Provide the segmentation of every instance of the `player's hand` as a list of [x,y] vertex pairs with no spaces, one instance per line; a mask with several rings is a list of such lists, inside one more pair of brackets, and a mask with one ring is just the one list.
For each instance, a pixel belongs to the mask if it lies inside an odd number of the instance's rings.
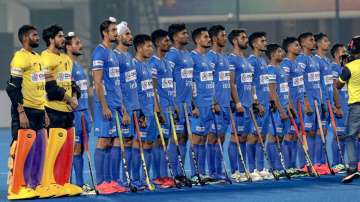
[[78,104],[78,102],[76,98],[77,97],[66,97],[65,100],[66,98],[66,103],[69,109],[70,110],[72,111],[77,108]]
[[344,115],[344,114],[341,107],[337,108],[336,106],[333,111],[334,111],[335,116],[338,118],[342,118]]
[[23,129],[29,128],[29,121],[25,112],[26,111],[21,111],[23,112],[19,113],[19,116],[20,128],[25,128]]
[[284,111],[285,110],[281,110],[280,115],[280,117],[282,121],[286,121],[289,117],[288,116]]
[[198,108],[196,106],[192,111],[193,116],[197,118],[198,117],[200,116],[200,112]]
[[220,113],[221,109],[220,111],[220,106],[218,104],[214,104],[213,107],[214,112],[216,113]]
[[244,108],[241,104],[242,103],[238,103],[235,105],[235,109],[237,113],[240,113],[240,115],[244,114],[245,109]]
[[141,116],[139,119],[139,124],[141,128],[146,128],[147,126],[147,120],[145,116]]
[[160,111],[159,107],[156,103],[154,106],[154,112],[159,113]]
[[265,108],[263,107],[264,106],[259,103],[257,106],[258,110],[258,113],[260,117],[263,117],[265,113]]
[[112,117],[112,113],[108,106],[104,106],[102,109],[102,113],[104,118],[107,119],[111,119]]
[[50,120],[46,112],[45,113],[45,128],[49,127],[50,123]]
[[125,111],[123,112],[122,123],[124,125],[129,125],[130,123],[130,118],[127,112]]
[[290,107],[290,112],[292,116],[294,119],[297,118],[297,114],[296,110],[292,107]]
[[307,114],[309,116],[313,114],[313,112],[310,105],[309,101],[306,99],[304,99],[304,110],[305,114]]
[[160,112],[157,113],[159,120],[160,124],[165,124],[166,122],[166,120],[164,114]]

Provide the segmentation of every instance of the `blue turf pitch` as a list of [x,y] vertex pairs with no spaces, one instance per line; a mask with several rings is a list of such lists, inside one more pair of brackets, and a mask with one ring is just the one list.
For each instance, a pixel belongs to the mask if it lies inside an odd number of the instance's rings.
[[[162,190],[151,192],[117,194],[109,196],[86,196],[79,197],[37,200],[30,200],[34,201],[106,201],[110,202],[114,201],[135,202],[155,201],[159,202],[174,201],[190,202],[211,201],[228,202],[232,201],[277,202],[285,201],[298,202],[302,201],[307,202],[315,202],[319,201],[323,202],[356,201],[360,201],[360,180],[348,185],[344,185],[340,184],[341,176],[338,175],[334,176],[323,176],[319,178],[304,177],[290,180],[268,181],[249,183],[245,183],[229,185],[209,185],[202,187],[198,187],[190,188]],[[0,172],[0,201],[6,201],[6,180],[8,152],[10,141],[10,129],[0,129],[0,135],[3,139],[0,143]],[[94,137],[90,144],[90,148],[94,148]],[[85,176],[87,176],[87,167],[85,166],[86,170]]]

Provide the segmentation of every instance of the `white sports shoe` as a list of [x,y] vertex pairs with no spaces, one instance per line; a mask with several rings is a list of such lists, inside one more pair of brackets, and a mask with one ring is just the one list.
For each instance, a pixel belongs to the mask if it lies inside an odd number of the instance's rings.
[[264,180],[263,179],[263,178],[255,168],[254,172],[250,173],[250,175],[252,179],[252,181],[255,181],[253,182],[258,181]]
[[248,181],[248,179],[245,173],[240,173],[240,175],[238,179],[241,183],[242,182]]
[[237,182],[240,182],[239,177],[240,179],[240,172],[238,171],[234,171],[236,172],[231,175],[231,179]]
[[96,195],[96,193],[94,189],[89,185],[88,184],[84,184],[82,187],[83,191],[81,195]]
[[267,170],[269,169],[264,168],[263,170],[259,172],[260,176],[261,176],[266,180],[270,180],[274,179],[274,176]]

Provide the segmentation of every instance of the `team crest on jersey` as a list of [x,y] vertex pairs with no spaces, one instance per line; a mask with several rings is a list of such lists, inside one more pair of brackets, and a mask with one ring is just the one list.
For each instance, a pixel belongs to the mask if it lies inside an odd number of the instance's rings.
[[135,68],[134,70],[132,70],[125,72],[125,81],[128,82],[132,81],[137,79],[136,72]]
[[148,90],[153,89],[153,87],[152,80],[150,79],[146,80],[141,81],[142,91],[144,91]]
[[181,70],[181,78],[184,79],[189,79],[193,78],[193,68],[184,68],[182,69]]
[[162,78],[162,83],[161,81],[162,85],[162,88],[173,88],[173,78]]
[[119,67],[112,67],[110,68],[109,69],[109,78],[116,78],[120,76],[120,74]]
[[251,73],[242,73],[241,76],[241,82],[244,83],[251,83],[253,79],[253,74]]
[[230,79],[230,71],[223,71],[219,72],[219,81],[229,81]]

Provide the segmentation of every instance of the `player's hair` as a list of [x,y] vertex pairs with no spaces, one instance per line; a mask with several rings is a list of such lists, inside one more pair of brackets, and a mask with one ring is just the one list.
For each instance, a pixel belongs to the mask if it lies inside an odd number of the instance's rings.
[[256,39],[264,37],[266,37],[266,33],[264,32],[256,32],[252,33],[249,37],[249,44],[252,49],[254,48],[253,44],[256,40]]
[[48,27],[43,30],[42,37],[45,42],[47,47],[50,45],[50,39],[54,39],[57,34],[61,31],[63,31],[63,28],[60,26],[56,24],[54,25],[52,25]]
[[157,41],[162,39],[168,36],[168,32],[162,29],[158,29],[154,31],[153,31],[151,35],[151,38],[152,42],[156,48],[156,43]]
[[326,34],[322,33],[317,33],[319,34],[314,35],[315,40],[318,44],[323,38],[328,37]]
[[231,31],[228,35],[228,39],[231,45],[234,46],[233,41],[235,38],[240,36],[240,34],[245,33],[247,32],[243,29],[235,29]]
[[107,19],[108,20],[103,21],[100,25],[100,33],[102,40],[104,37],[103,31],[108,31],[109,28],[111,24],[117,25],[116,24],[116,22],[111,21]]
[[333,45],[330,51],[332,57],[335,58],[335,55],[338,50],[343,47],[345,47],[344,44],[338,43],[337,43]]
[[280,45],[276,44],[270,44],[266,46],[268,47],[267,48],[265,52],[266,56],[271,60],[272,54],[279,48],[281,48]]
[[18,38],[21,43],[23,43],[23,38],[27,35],[28,35],[30,31],[37,30],[35,26],[31,25],[24,25],[20,27],[18,31]]
[[168,34],[171,41],[174,42],[174,35],[186,29],[186,25],[184,24],[171,24],[168,28]]
[[151,37],[149,35],[143,34],[139,34],[135,36],[134,39],[133,43],[134,45],[135,51],[138,51],[138,47],[143,45],[147,42],[150,41],[151,43]]
[[296,42],[297,41],[299,40],[295,37],[285,37],[287,38],[283,39],[282,43],[282,47],[285,51],[286,53],[288,52],[288,48],[291,44]]
[[209,30],[205,27],[199,27],[192,31],[192,39],[195,45],[196,44],[196,40],[200,35],[201,37],[201,33]]
[[305,38],[306,40],[306,38],[314,36],[313,33],[309,32],[303,32],[305,33],[301,33],[298,37],[298,40],[300,44],[300,46]]
[[77,36],[76,35],[68,36],[69,35],[65,36],[65,44],[64,48],[65,54],[67,51],[67,47],[66,49],[67,46],[72,44],[72,39],[76,38]]
[[219,36],[218,35],[221,31],[225,31],[225,27],[221,25],[214,25],[210,27],[208,31],[209,33],[210,38],[215,37]]

